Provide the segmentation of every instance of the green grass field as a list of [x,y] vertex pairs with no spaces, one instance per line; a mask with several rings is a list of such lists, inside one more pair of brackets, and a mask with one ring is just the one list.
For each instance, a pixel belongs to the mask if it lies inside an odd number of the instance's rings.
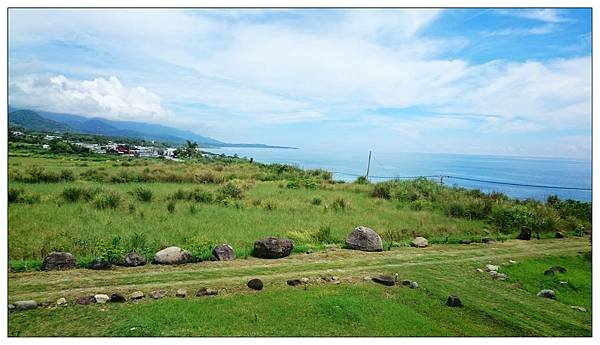
[[[282,336],[465,336],[591,336],[591,263],[582,254],[590,249],[588,239],[573,238],[564,240],[512,241],[490,245],[437,245],[427,249],[399,248],[380,253],[366,253],[347,250],[309,254],[296,254],[281,260],[252,259],[229,262],[208,262],[169,267],[114,268],[108,271],[92,272],[83,269],[60,272],[9,273],[9,300],[32,299],[54,301],[60,297],[67,297],[68,306],[41,308],[30,311],[9,312],[9,336],[72,335],[107,336],[216,336],[220,335],[251,336],[277,335]],[[147,299],[119,304],[79,306],[73,303],[74,299],[85,294],[142,291],[148,292],[156,289],[166,289],[171,296],[158,300]],[[420,288],[388,287],[363,280],[365,276],[397,273],[403,279],[417,280]],[[476,270],[488,263],[498,264],[509,277],[507,281],[498,281]],[[266,288],[258,293],[245,287],[245,282],[254,277],[262,278]],[[553,279],[542,274],[551,265],[563,265],[568,271]],[[463,308],[450,308],[444,304],[449,293],[459,295],[464,304]],[[193,297],[194,292],[203,286],[219,289],[219,296]],[[553,288],[558,299],[550,300],[535,296],[539,288]],[[311,281],[306,287],[286,286],[286,279],[306,277]],[[183,299],[172,297],[178,288],[186,288],[191,295]],[[341,284],[324,283],[319,277],[337,275]],[[584,313],[571,309],[571,305],[584,306],[588,311]],[[555,279],[568,281],[568,286],[556,285]],[[520,282],[521,288],[513,287]]]

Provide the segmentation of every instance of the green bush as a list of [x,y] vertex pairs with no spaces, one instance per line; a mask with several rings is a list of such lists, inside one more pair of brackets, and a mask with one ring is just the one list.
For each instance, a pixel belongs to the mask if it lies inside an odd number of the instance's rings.
[[193,260],[197,262],[205,261],[210,259],[212,255],[212,251],[215,245],[215,244],[203,237],[196,236],[188,240],[186,244],[183,247],[183,249],[188,250],[192,256]]
[[213,202],[214,198],[213,194],[209,191],[204,191],[197,188],[190,195],[190,197],[193,201],[201,203],[211,203]]
[[335,239],[333,237],[332,231],[331,227],[328,225],[326,226],[321,226],[319,230],[314,234],[314,238],[315,242],[319,243],[328,244],[335,243]]
[[491,223],[497,226],[502,233],[506,234],[514,231],[519,230],[523,227],[531,227],[532,219],[533,215],[529,208],[523,205],[514,205],[496,204],[492,207],[492,211],[490,215],[490,219]]
[[239,186],[233,182],[229,182],[224,185],[218,190],[220,200],[228,198],[235,199],[242,199],[243,197],[243,189]]
[[354,183],[359,184],[369,184],[369,182],[367,178],[365,177],[367,176],[360,176],[358,177],[357,177],[355,181],[354,182]]
[[100,240],[96,242],[96,246],[94,252],[96,256],[101,258],[111,263],[117,263],[124,257],[125,251],[121,242],[121,237],[115,236],[109,241]]
[[153,198],[153,194],[152,190],[142,187],[136,187],[132,192],[132,194],[136,197],[138,201],[145,202],[151,202]]
[[351,208],[350,202],[344,198],[340,197],[336,198],[330,206],[330,207],[336,211],[343,211]]
[[120,205],[121,201],[121,196],[118,192],[114,191],[107,191],[109,192],[104,192],[97,195],[94,200],[94,206],[98,209],[116,209]]
[[41,196],[36,193],[30,193],[26,192],[23,188],[9,188],[8,193],[8,204],[16,203],[20,203],[33,204],[41,202]]
[[167,209],[169,213],[174,213],[175,209],[175,201],[169,201],[167,205]]
[[70,186],[67,186],[61,193],[61,198],[67,202],[72,202],[70,203],[78,202],[80,199],[83,191],[82,188]]
[[322,201],[323,200],[319,197],[313,197],[310,203],[317,206],[321,205]]

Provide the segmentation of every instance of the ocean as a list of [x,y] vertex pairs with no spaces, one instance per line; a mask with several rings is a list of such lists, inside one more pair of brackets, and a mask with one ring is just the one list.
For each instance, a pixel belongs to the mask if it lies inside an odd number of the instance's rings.
[[[394,153],[373,151],[369,175],[372,182],[382,181],[397,177],[401,177],[441,175],[480,180],[531,185],[591,188],[592,182],[592,163],[590,159],[552,158],[480,155],[419,153]],[[215,154],[237,155],[241,157],[252,158],[256,161],[266,163],[285,163],[308,169],[320,168],[333,172],[336,180],[353,181],[357,176],[366,174],[369,151],[362,152],[292,149],[242,148],[233,148],[208,149]],[[544,200],[550,195],[557,195],[562,199],[571,199],[583,201],[591,201],[593,192],[586,190],[573,190],[506,185],[444,177],[444,184],[454,186],[477,189],[487,193],[494,191],[501,192],[518,199],[532,198],[538,200]],[[434,177],[438,182],[440,177]]]

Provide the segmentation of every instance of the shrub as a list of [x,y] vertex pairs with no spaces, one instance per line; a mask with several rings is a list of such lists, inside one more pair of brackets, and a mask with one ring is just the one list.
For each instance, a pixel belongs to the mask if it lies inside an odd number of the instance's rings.
[[289,181],[286,185],[286,188],[293,189],[299,189],[300,187],[300,182],[297,180],[291,180],[293,181]]
[[403,238],[404,236],[401,230],[385,230],[381,235],[382,239],[387,242],[388,247],[388,251],[392,249],[391,248],[395,243],[400,242]]
[[314,235],[314,239],[317,243],[330,244],[335,242],[334,238],[333,237],[331,228],[328,224],[327,226],[322,226]]
[[105,172],[101,171],[102,166],[96,169],[89,169],[81,173],[80,174],[80,178],[87,181],[100,182],[105,182],[108,176]]
[[116,263],[120,261],[125,253],[125,250],[122,245],[120,236],[115,236],[108,242],[101,240],[96,242],[95,255],[111,263]]
[[128,206],[128,211],[130,214],[134,214],[136,212],[136,208],[135,204],[131,203],[129,203]]
[[35,183],[39,183],[44,182],[46,183],[59,182],[61,179],[60,175],[56,173],[47,171],[44,168],[36,166],[31,166],[27,171],[28,176],[24,178],[24,182]]
[[175,202],[173,201],[169,201],[169,203],[167,205],[167,209],[169,213],[174,213],[175,209]]
[[15,203],[20,203],[33,204],[41,202],[41,196],[36,193],[27,193],[24,189],[20,188],[9,188],[8,193],[8,204]]
[[359,184],[368,184],[369,182],[366,176],[360,176],[358,177],[357,177],[355,181],[354,182],[354,183]]
[[75,176],[72,170],[67,169],[63,169],[60,173],[60,180],[65,181],[73,181],[75,178]]
[[187,241],[187,244],[182,247],[189,251],[194,261],[198,262],[210,259],[212,255],[212,251],[214,247],[214,243],[211,242],[205,238],[197,236]]
[[82,195],[83,191],[83,189],[79,187],[68,186],[61,192],[61,196],[64,201],[73,203],[79,201]]
[[387,200],[391,199],[392,195],[392,184],[389,182],[381,182],[375,184],[371,192],[371,196],[378,198],[389,199]]
[[331,205],[330,207],[334,209],[336,211],[343,211],[347,209],[350,209],[350,202],[345,199],[341,197],[338,197]]
[[227,199],[225,198],[239,199],[243,198],[243,190],[241,187],[236,184],[232,182],[228,182],[219,189],[219,199]]
[[525,226],[530,227],[531,226],[532,214],[528,207],[521,205],[516,205],[510,206],[503,204],[496,204],[492,207],[492,211],[490,215],[490,221],[499,228],[500,232],[507,234],[517,229],[520,229]]
[[114,191],[108,191],[110,192],[105,192],[98,194],[94,200],[94,206],[99,209],[105,209],[109,208],[112,209],[116,209],[120,205],[121,201],[121,195]]
[[190,198],[194,201],[202,203],[212,203],[214,199],[214,197],[212,193],[208,191],[204,191],[199,189],[195,189],[190,195]]
[[193,204],[191,205],[190,206],[189,210],[191,214],[196,214],[197,210],[195,205]]
[[153,198],[153,194],[152,190],[142,187],[136,187],[132,192],[132,193],[137,199],[138,200],[142,202],[151,202]]
[[315,206],[321,205],[322,201],[323,200],[319,197],[313,197],[310,203],[313,205],[317,205]]
[[276,209],[276,205],[273,201],[269,200],[267,200],[263,205],[263,209],[264,209],[268,211],[272,211]]
[[149,252],[148,244],[146,235],[143,233],[134,232],[127,241],[127,245],[126,247],[128,252],[132,252],[143,253],[145,254]]

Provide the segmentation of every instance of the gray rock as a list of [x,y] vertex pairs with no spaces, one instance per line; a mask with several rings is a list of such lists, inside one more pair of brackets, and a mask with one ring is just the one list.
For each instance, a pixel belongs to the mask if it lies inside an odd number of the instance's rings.
[[485,237],[483,238],[482,238],[481,242],[487,244],[493,244],[495,243],[495,239],[494,241],[491,237]]
[[517,239],[522,240],[531,240],[531,230],[527,229],[528,228],[523,228],[517,237]]
[[394,286],[395,284],[395,278],[391,276],[384,275],[380,275],[372,278],[372,281],[383,285],[390,286]]
[[98,257],[94,259],[94,260],[90,265],[90,269],[98,270],[107,269],[111,267],[112,266],[111,263],[104,259],[99,257]]
[[82,305],[87,305],[95,303],[95,296],[93,295],[86,295],[88,296],[83,296],[76,299],[76,303]]
[[130,252],[125,255],[122,260],[120,264],[123,266],[128,267],[134,267],[146,265],[147,261],[145,257],[139,254],[134,252]]
[[412,240],[410,244],[411,244],[412,247],[423,248],[428,246],[428,241],[426,238],[422,237],[416,237],[416,238]]
[[447,301],[446,305],[450,307],[461,307],[463,306],[462,302],[458,296],[454,295],[449,295]]
[[218,290],[209,288],[202,288],[198,290],[196,294],[197,297],[205,296],[216,295],[218,294]]
[[254,249],[252,255],[258,258],[271,259],[276,259],[286,257],[290,254],[294,246],[293,240],[286,239],[282,239],[274,237],[267,237],[262,239],[261,239],[254,242]]
[[141,291],[136,291],[130,295],[130,299],[134,300],[141,299],[145,297],[145,294]]
[[10,310],[14,310],[15,309],[15,305],[13,304],[8,304],[8,309]]
[[410,285],[411,290],[412,289],[415,289],[419,287],[418,283],[416,281],[412,281]]
[[487,264],[485,267],[485,270],[488,272],[494,272],[492,271],[497,272],[499,268],[497,265],[495,265]]
[[212,252],[213,257],[218,261],[225,261],[234,260],[236,257],[233,247],[227,244],[222,244],[215,247]]
[[579,306],[570,306],[570,308],[581,312],[587,312],[586,308]]
[[471,244],[472,241],[467,239],[462,239],[458,242],[461,244]]
[[404,286],[409,287],[411,285],[411,281],[406,279],[405,279],[401,281],[401,285]]
[[496,272],[496,273],[492,275],[492,278],[498,280],[504,281],[508,278],[506,274]]
[[304,284],[300,279],[289,279],[291,280],[287,280],[287,285],[294,286],[298,286]]
[[544,275],[553,275],[556,273],[566,273],[566,269],[564,267],[560,266],[552,266],[551,268],[547,269],[544,273]]
[[15,310],[25,310],[34,309],[38,307],[38,305],[36,301],[32,300],[26,300],[22,301],[18,301],[11,304],[13,305]]
[[263,282],[259,279],[251,279],[247,284],[248,287],[254,290],[258,290],[259,291],[263,289]]
[[157,291],[151,291],[149,294],[150,297],[154,299],[159,299],[165,296],[168,293],[164,290],[159,290]]
[[369,228],[362,226],[358,226],[350,233],[346,239],[346,248],[351,249],[364,251],[371,252],[379,252],[383,251],[382,239],[375,231]]
[[44,258],[42,266],[42,270],[46,271],[55,270],[64,270],[71,269],[75,268],[76,262],[76,258],[71,253],[63,252],[52,252]]
[[156,253],[154,257],[154,262],[158,264],[168,264],[166,265],[183,264],[192,262],[192,257],[191,253],[178,247],[173,246],[164,249]]
[[559,231],[555,232],[555,238],[560,239],[565,238],[565,236],[563,232]]
[[67,303],[66,299],[63,297],[59,298],[56,302],[56,305],[60,306],[62,305],[66,305]]
[[110,297],[110,302],[117,303],[121,303],[126,301],[126,297],[122,294],[120,293],[113,293]]
[[538,297],[542,297],[552,299],[556,299],[555,291],[547,289],[544,289],[540,291],[537,294]]
[[309,282],[309,279],[305,277],[304,277],[300,279],[301,281],[301,282],[305,284]]
[[110,298],[108,295],[104,294],[98,294],[94,296],[95,302],[96,303],[100,304],[104,304],[111,299]]
[[176,297],[178,297],[182,298],[186,297],[187,293],[188,292],[184,289],[178,289],[176,292]]

